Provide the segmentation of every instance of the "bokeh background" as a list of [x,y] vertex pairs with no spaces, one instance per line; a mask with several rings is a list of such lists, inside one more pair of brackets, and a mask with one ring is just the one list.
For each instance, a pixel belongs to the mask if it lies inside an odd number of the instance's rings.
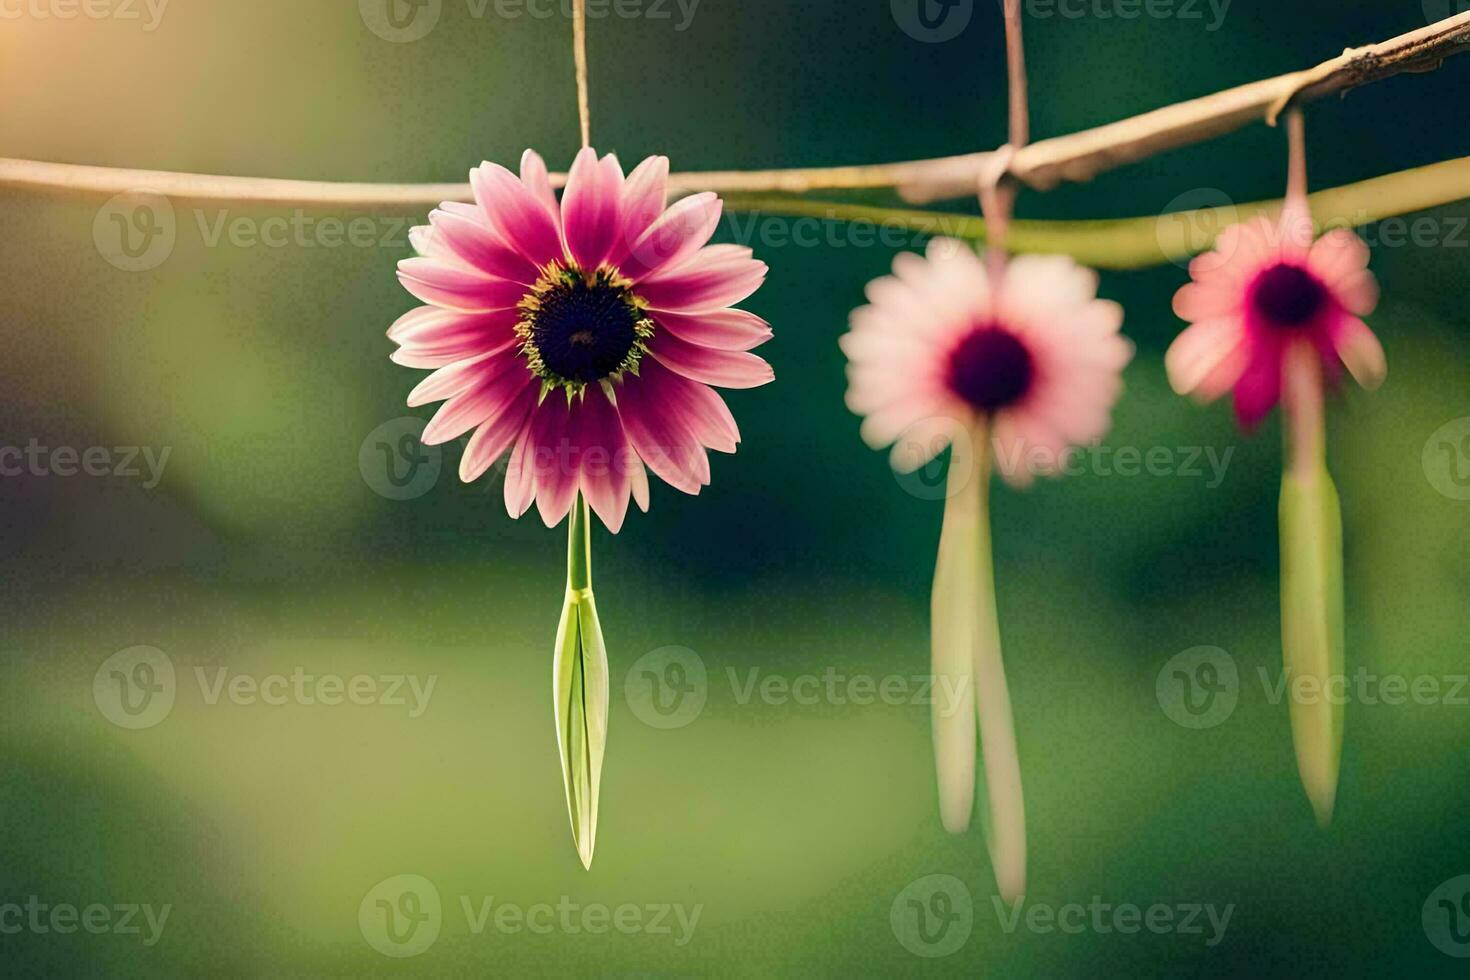
[[[0,483],[0,903],[171,905],[160,941],[130,934],[0,933],[0,959],[18,974],[430,975],[583,973],[1048,975],[1441,974],[1462,971],[1470,912],[1436,920],[1431,892],[1470,869],[1463,817],[1470,800],[1470,605],[1468,428],[1439,430],[1470,414],[1466,203],[1434,210],[1418,246],[1368,231],[1385,300],[1372,322],[1388,349],[1391,379],[1376,395],[1348,389],[1331,406],[1331,460],[1344,504],[1349,665],[1441,685],[1428,704],[1349,703],[1337,821],[1319,831],[1298,783],[1285,708],[1259,679],[1279,677],[1277,512],[1279,427],[1241,438],[1223,406],[1201,410],[1168,392],[1161,355],[1181,326],[1168,307],[1181,267],[1103,276],[1139,348],[1107,447],[1168,450],[1170,476],[1106,469],[994,497],[999,599],[1022,754],[1031,838],[1030,905],[1234,906],[1225,936],[1005,929],[981,835],[946,836],[937,820],[925,705],[744,696],[750,678],[915,677],[927,669],[927,602],[942,506],[896,481],[845,409],[837,336],[894,249],[844,237],[818,247],[753,242],[773,272],[748,306],[774,323],[775,386],[730,396],[746,441],[697,500],[656,486],[652,512],[595,541],[595,573],[614,685],[597,863],[584,873],[570,843],[551,718],[549,660],[563,581],[564,531],[506,518],[497,479],[460,486],[456,443],[407,498],[386,481],[419,373],[389,364],[385,328],[413,303],[393,279],[410,213],[307,212],[309,221],[369,219],[367,244],[214,239],[220,220],[256,229],[292,211],[176,201],[173,248],[155,268],[130,272],[108,258],[104,200],[1,192],[0,446],[168,450],[161,479],[21,474]],[[511,163],[530,145],[564,168],[578,146],[567,18],[445,0],[435,29],[411,44],[384,40],[352,0],[173,3],[154,16],[48,17],[66,5],[27,0],[0,19],[0,155],[98,165],[339,180],[456,181],[481,158]],[[915,38],[887,1],[805,2],[644,3],[641,16],[594,19],[590,41],[595,142],[629,162],[659,151],[684,170],[878,162],[967,152],[1003,141],[1004,71],[998,11],[983,0],[954,40]],[[1127,1],[1032,7],[1027,24],[1035,135],[1056,135],[1317,61],[1455,12],[1454,2],[1155,4],[1135,19]],[[1313,187],[1327,187],[1468,154],[1469,59],[1316,106],[1309,115]],[[1281,134],[1261,126],[1019,203],[1027,219],[1157,215],[1171,205],[1277,197],[1285,168]],[[427,707],[247,703],[200,689],[223,675],[411,676],[436,683]],[[694,933],[473,930],[462,909],[492,903],[701,907]],[[438,940],[412,959],[381,956],[358,919],[374,886],[403,874],[431,881],[443,903]],[[1224,650],[1240,677],[1228,718],[1201,730],[1174,723],[1157,679],[1173,656],[1203,645]],[[177,681],[173,709],[132,730],[105,713],[109,657],[141,645],[162,651]],[[647,656],[671,646],[705,669],[704,704],[665,729],[649,724]],[[914,883],[940,873],[963,883],[947,956],[900,928]],[[1231,454],[1222,480],[1182,472],[1193,448]]]

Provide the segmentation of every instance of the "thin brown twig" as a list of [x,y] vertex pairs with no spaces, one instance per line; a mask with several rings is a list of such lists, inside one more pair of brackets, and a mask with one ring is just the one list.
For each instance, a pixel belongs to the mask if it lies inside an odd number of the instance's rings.
[[1015,155],[1024,149],[1029,138],[1029,106],[1020,0],[1004,0],[1002,12],[1005,26],[1009,103],[1009,142],[993,160],[994,165],[980,179],[979,195],[982,211],[991,232],[986,253],[992,281],[998,282],[1004,274],[1007,259],[1009,230],[1018,191],[1012,182],[1004,180]]
[[574,0],[573,17],[573,41],[577,96],[581,143],[584,148],[591,146],[590,102],[588,74],[586,0]]
[[[1286,107],[1340,93],[1402,73],[1432,71],[1447,57],[1470,50],[1470,15],[1469,11],[1379,44],[1353,49],[1315,68],[1259,81],[1078,133],[1029,144],[1010,161],[1009,175],[1042,191],[1065,181],[1086,181],[1104,171],[1172,149],[1218,137],[1255,121],[1272,120]],[[469,200],[469,184],[382,184],[284,180],[118,169],[0,158],[0,189],[106,194],[140,191],[184,199],[311,207],[325,205],[371,209],[387,207],[428,207],[445,200]],[[944,158],[874,165],[776,170],[675,173],[669,178],[672,192],[682,194],[708,190],[724,193],[808,193],[814,191],[894,188],[908,203],[921,204],[972,195],[993,154],[984,152]],[[559,187],[565,175],[555,175],[553,180]]]

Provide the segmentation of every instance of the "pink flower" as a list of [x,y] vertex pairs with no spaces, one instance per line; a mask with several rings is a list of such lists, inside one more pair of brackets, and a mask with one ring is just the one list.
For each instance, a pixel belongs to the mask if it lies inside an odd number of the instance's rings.
[[711,479],[707,450],[734,452],[740,436],[731,412],[711,387],[751,388],[773,381],[772,368],[750,351],[772,337],[769,325],[759,317],[730,307],[758,290],[768,270],[746,247],[709,244],[723,210],[716,194],[698,194],[667,207],[668,159],[651,156],[625,178],[617,159],[585,148],[576,159],[559,203],[541,157],[527,150],[518,176],[487,162],[470,174],[476,205],[445,203],[411,237],[419,256],[399,263],[399,279],[425,305],[406,314],[389,330],[398,364],[438,369],[409,395],[409,406],[444,401],[422,436],[424,444],[441,444],[473,431],[461,460],[460,479],[472,482],[509,451],[504,500],[511,516],[520,517],[535,502],[547,526],[565,518],[579,491],[610,531],[620,530],[631,496],[645,512],[650,504],[646,468],[679,490],[696,495]]
[[1281,398],[1284,357],[1295,342],[1309,343],[1321,357],[1325,379],[1336,381],[1341,360],[1361,386],[1376,388],[1386,376],[1386,358],[1378,339],[1360,318],[1372,312],[1378,300],[1378,287],[1368,268],[1369,249],[1358,236],[1346,229],[1336,229],[1313,243],[1308,225],[1283,223],[1280,228],[1263,216],[1254,220],[1224,229],[1213,251],[1197,257],[1189,267],[1193,281],[1178,290],[1173,303],[1177,316],[1192,323],[1177,339],[1166,354],[1166,366],[1173,389],[1208,403],[1234,388],[1235,410],[1240,427],[1248,431],[1260,423]]
[[989,420],[1000,471],[1012,484],[1027,484],[1036,472],[1056,474],[1065,465],[1068,447],[1098,441],[1110,427],[1110,410],[1122,391],[1121,371],[1132,358],[1133,346],[1119,334],[1123,312],[1116,303],[1096,299],[1097,276],[1066,257],[1025,255],[1010,260],[999,290],[993,288],[984,262],[962,242],[936,238],[923,257],[906,252],[894,260],[894,275],[872,281],[866,291],[871,304],[853,311],[851,332],[840,339],[849,361],[847,406],[864,417],[861,436],[874,449],[897,443],[890,458],[896,471],[909,472],[928,462],[961,433]]

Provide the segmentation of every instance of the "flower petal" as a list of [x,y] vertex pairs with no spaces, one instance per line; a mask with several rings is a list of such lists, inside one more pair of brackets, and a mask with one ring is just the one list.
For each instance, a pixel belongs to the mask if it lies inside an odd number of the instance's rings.
[[637,282],[661,270],[675,268],[686,261],[709,242],[717,227],[724,207],[717,195],[706,192],[685,198],[677,202],[659,217],[631,243],[626,243],[627,253],[618,263],[619,273]]
[[581,402],[575,408],[576,417],[575,438],[579,447],[579,485],[590,506],[611,533],[616,534],[621,528],[627,512],[630,496],[632,467],[643,468],[628,442],[619,413],[600,385],[588,385]]
[[536,400],[540,385],[530,383],[529,379],[521,391],[507,402],[499,412],[484,422],[472,435],[460,460],[459,475],[462,482],[470,483],[482,476],[509,448],[523,430]]
[[507,511],[512,518],[519,518],[529,509],[534,499],[536,489],[530,433],[535,406],[529,411],[520,431],[516,437],[513,451],[507,465],[504,487],[504,499]]
[[489,224],[499,238],[538,268],[564,256],[558,214],[547,210],[543,199],[508,170],[496,164],[486,162],[470,172],[470,180],[477,202],[483,211]]
[[1280,400],[1282,355],[1278,345],[1269,341],[1258,340],[1251,354],[1250,362],[1235,386],[1234,406],[1238,423],[1245,432],[1253,431]]
[[757,355],[745,352],[717,350],[688,343],[669,333],[655,333],[648,348],[653,358],[676,373],[695,381],[726,388],[743,389],[758,387],[774,381],[774,373],[770,365]]
[[1239,318],[1224,317],[1195,323],[1182,332],[1166,352],[1165,365],[1170,383],[1177,394],[1186,395],[1195,393],[1202,381],[1231,356],[1243,344],[1245,337],[1244,323]]
[[565,519],[571,508],[578,486],[578,475],[571,436],[572,408],[564,394],[558,391],[550,393],[532,412],[530,436],[537,507],[546,527],[554,527]]
[[1386,378],[1387,370],[1386,355],[1380,342],[1371,329],[1361,320],[1355,317],[1343,317],[1338,327],[1333,341],[1337,352],[1353,377],[1364,389],[1373,390],[1379,387]]
[[562,225],[568,254],[584,270],[596,269],[607,256],[618,236],[620,215],[619,210],[623,176],[615,157],[609,156],[599,161],[595,151],[588,146],[580,151],[570,171],[562,202]]
[[654,317],[658,326],[668,333],[686,342],[713,349],[732,351],[748,351],[770,340],[773,335],[770,326],[764,319],[742,310],[724,309],[691,316],[659,311]]
[[478,214],[473,218],[456,211],[445,210],[441,208],[431,213],[430,220],[438,240],[456,257],[471,266],[493,277],[527,285],[534,284],[539,276],[537,268],[521,255],[501,242],[487,223]]
[[403,260],[398,264],[398,277],[404,288],[422,302],[452,310],[474,313],[510,309],[520,302],[526,291],[522,284],[488,277],[482,273],[462,266],[448,264],[438,259],[417,257]]
[[[697,495],[710,478],[708,461],[704,447],[680,418],[661,403],[654,389],[657,383],[649,384],[645,379],[625,376],[616,393],[618,407],[629,441],[647,467],[672,486],[688,494]],[[657,380],[659,376],[655,367],[650,375]]]
[[731,245],[718,245],[705,248],[688,261],[640,283],[636,289],[652,310],[691,313],[709,312],[731,306],[748,297],[760,287],[768,271],[766,264],[754,259],[749,248]]
[[617,239],[606,260],[611,264],[620,267],[632,247],[664,212],[667,206],[667,184],[670,164],[667,157],[653,156],[645,160],[629,174],[622,188],[620,210],[621,227]]
[[535,387],[532,376],[514,358],[511,363],[487,362],[493,372],[484,374],[475,380],[472,386],[449,398],[440,408],[424,431],[421,440],[425,446],[439,445],[457,438],[473,428],[493,419],[512,405],[528,386]]
[[513,310],[471,314],[463,313],[432,306],[421,306],[401,316],[388,331],[388,337],[401,347],[390,356],[394,362],[408,367],[439,368],[479,355],[503,350],[506,344],[517,340],[514,330],[519,314]]
[[522,183],[531,193],[533,197],[554,219],[559,217],[560,211],[556,195],[551,184],[547,167],[542,157],[530,148],[523,152],[520,164],[520,178]]

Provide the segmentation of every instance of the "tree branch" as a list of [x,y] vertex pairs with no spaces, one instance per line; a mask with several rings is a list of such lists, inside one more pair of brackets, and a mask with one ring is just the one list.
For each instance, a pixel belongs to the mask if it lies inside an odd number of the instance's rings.
[[[1094,268],[1126,270],[1184,261],[1212,246],[1215,236],[1227,226],[1261,215],[1278,218],[1283,202],[1277,199],[1130,218],[1056,221],[1016,220],[1009,227],[1008,247],[1011,251],[1069,255]],[[1315,227],[1357,227],[1420,212],[1470,197],[1470,156],[1315,192],[1308,198]],[[915,247],[918,240],[942,235],[987,244],[987,225],[982,217],[946,212],[890,208],[771,195],[735,195],[727,200],[731,209],[764,217],[794,217],[850,224],[839,243],[881,242],[892,247]],[[1458,233],[1451,222],[1433,223],[1424,230],[1415,218],[1415,235],[1441,236],[1447,246]],[[1412,240],[1407,226],[1382,230],[1380,241],[1384,247],[1402,246]],[[816,244],[818,239],[791,225],[774,232],[793,244]],[[735,227],[741,244],[760,245],[761,224],[747,223]]]
[[[1041,191],[1065,181],[1088,181],[1101,172],[1175,148],[1214,138],[1261,119],[1271,123],[1286,106],[1319,99],[1402,73],[1432,71],[1446,58],[1470,49],[1470,11],[1381,43],[1354,49],[1311,69],[1255,82],[1074,134],[1033,143],[1013,154],[1009,175]],[[285,180],[118,169],[0,158],[0,189],[105,194],[139,191],[194,201],[224,201],[282,206],[362,208],[426,208],[447,200],[470,201],[469,184],[378,184]],[[670,188],[677,195],[710,190],[724,194],[771,193],[803,194],[818,190],[895,189],[904,200],[915,205],[972,195],[991,153],[972,153],[961,156],[879,165],[756,171],[692,172],[671,175]],[[554,175],[553,181],[560,187],[566,176]]]

